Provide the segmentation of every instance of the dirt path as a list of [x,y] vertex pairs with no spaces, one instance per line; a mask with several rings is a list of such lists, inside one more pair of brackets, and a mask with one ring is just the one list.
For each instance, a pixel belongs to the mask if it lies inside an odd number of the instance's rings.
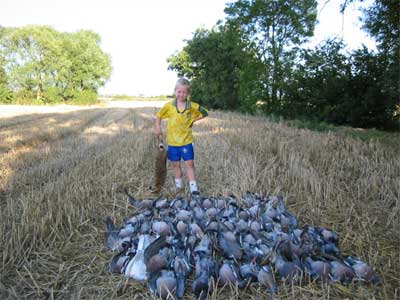
[[98,108],[128,108],[151,107],[160,107],[167,101],[113,101],[105,100],[107,101],[102,101],[102,103],[98,105],[87,106],[65,105],[63,104],[51,106],[23,105],[0,105],[0,118],[14,117],[15,116],[28,114],[47,113],[55,113],[66,112],[89,109]]

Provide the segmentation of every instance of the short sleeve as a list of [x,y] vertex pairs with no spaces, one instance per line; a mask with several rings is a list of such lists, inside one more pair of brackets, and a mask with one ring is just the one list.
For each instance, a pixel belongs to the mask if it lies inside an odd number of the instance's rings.
[[169,108],[168,110],[169,105],[168,103],[166,104],[157,112],[156,116],[161,119],[165,119],[168,118],[168,114]]
[[199,105],[198,111],[202,114],[203,117],[207,117],[208,116],[208,112],[203,106]]
[[193,119],[195,119],[199,117],[204,117],[208,116],[208,111],[202,106],[197,103],[196,104],[196,105],[192,107],[194,108],[193,111],[192,115]]

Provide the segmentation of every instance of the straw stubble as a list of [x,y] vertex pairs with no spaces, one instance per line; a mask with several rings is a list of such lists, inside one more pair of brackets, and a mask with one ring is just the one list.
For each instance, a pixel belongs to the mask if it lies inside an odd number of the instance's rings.
[[[127,109],[108,109],[92,109],[58,114],[28,115],[0,119],[0,247],[2,255],[0,262],[0,298],[56,298],[109,299],[115,297],[134,299],[145,299],[150,297],[146,286],[109,273],[108,264],[112,254],[107,250],[104,235],[104,219],[109,215],[119,222],[134,212],[123,192],[125,188],[140,199],[154,182],[154,139],[153,132],[155,108]],[[394,299],[399,296],[399,229],[400,161],[398,152],[376,141],[363,142],[331,133],[317,133],[306,130],[289,128],[283,124],[270,122],[264,118],[231,113],[211,112],[209,117],[196,124],[194,129],[196,171],[201,192],[205,194],[231,194],[239,196],[246,190],[263,193],[280,194],[286,197],[288,208],[302,223],[325,226],[340,233],[340,248],[346,253],[360,257],[377,270],[384,280],[383,286],[373,287],[363,284],[341,285],[325,285],[315,282],[302,285],[279,285],[279,299]],[[267,293],[256,285],[243,291],[232,288],[217,288],[212,295],[212,299],[266,298]],[[162,191],[167,197],[174,194],[173,171],[168,165],[167,179]]]

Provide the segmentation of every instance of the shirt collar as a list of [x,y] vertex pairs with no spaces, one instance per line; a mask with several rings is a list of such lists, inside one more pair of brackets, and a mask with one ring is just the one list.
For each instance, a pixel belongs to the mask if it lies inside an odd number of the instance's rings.
[[182,114],[183,113],[187,110],[191,108],[191,102],[190,100],[186,100],[185,104],[185,108],[181,113],[178,109],[177,104],[177,100],[176,98],[173,102],[173,106],[175,106],[177,112]]

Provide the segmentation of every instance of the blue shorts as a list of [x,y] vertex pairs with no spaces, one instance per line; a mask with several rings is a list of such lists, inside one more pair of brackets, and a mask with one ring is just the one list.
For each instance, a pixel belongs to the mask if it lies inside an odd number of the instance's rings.
[[173,161],[180,161],[183,157],[183,161],[194,160],[194,153],[193,144],[191,143],[183,146],[168,146],[168,160]]

